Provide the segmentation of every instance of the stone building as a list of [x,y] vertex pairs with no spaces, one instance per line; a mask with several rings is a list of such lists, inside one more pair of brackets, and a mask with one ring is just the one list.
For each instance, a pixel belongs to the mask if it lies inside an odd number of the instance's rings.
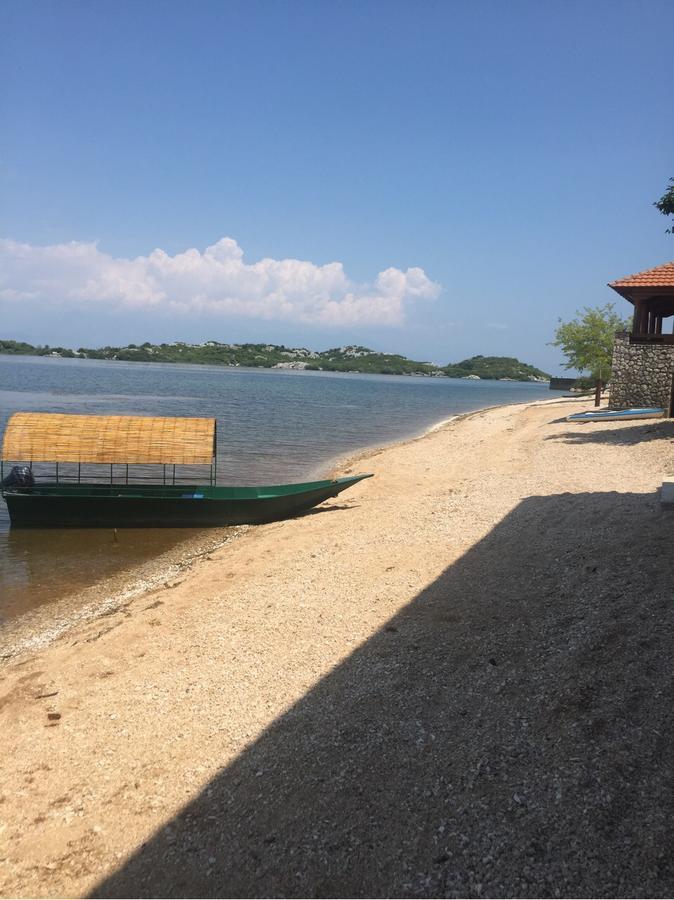
[[616,334],[615,338],[610,395],[610,406],[616,408],[651,406],[663,407],[668,415],[672,415],[672,407],[674,384],[674,335],[672,327],[674,314],[674,261],[612,282],[608,285],[634,305],[634,313],[631,331]]

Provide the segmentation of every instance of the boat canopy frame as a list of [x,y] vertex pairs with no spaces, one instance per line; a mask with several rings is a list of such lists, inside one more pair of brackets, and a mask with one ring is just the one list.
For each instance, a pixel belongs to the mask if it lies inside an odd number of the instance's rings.
[[[34,478],[55,483],[82,483],[83,476],[88,483],[93,474],[101,482],[100,468],[105,467],[105,481],[111,483],[178,484],[182,482],[195,483],[194,469],[208,466],[208,483],[214,487],[217,483],[217,421],[213,418],[164,417],[88,415],[20,412],[12,415],[6,426],[0,458],[0,486],[4,479],[6,464],[27,464]],[[180,475],[180,469],[185,466],[192,470],[188,476]]]

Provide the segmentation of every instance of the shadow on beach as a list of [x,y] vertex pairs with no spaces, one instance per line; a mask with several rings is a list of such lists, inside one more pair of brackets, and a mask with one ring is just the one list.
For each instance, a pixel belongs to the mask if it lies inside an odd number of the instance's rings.
[[544,440],[562,442],[572,444],[599,444],[621,446],[633,446],[643,442],[658,439],[674,439],[674,420],[669,419],[664,420],[647,421],[642,425],[633,424],[624,427],[596,430],[597,424],[611,424],[594,422],[575,423],[574,430],[549,435]]
[[274,723],[192,801],[95,890],[92,896],[356,897],[427,896],[668,896],[673,890],[671,850],[671,596],[674,571],[669,520],[661,515],[655,494],[596,493],[533,497],[522,502],[484,538]]

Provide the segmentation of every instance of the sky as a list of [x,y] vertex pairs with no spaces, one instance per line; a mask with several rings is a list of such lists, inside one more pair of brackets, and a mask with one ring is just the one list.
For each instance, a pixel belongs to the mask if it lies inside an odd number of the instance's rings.
[[674,2],[569,1],[326,2],[235,2],[8,0],[0,10],[0,337],[71,347],[169,341],[269,342],[320,349],[355,343],[445,365],[476,354],[515,356],[555,374],[563,373],[563,357],[550,345],[558,319],[572,318],[578,308],[613,302],[627,317],[630,305],[605,285],[615,278],[674,259],[674,236],[665,234],[668,222],[653,206],[674,174],[674,121],[668,39],[674,31]]

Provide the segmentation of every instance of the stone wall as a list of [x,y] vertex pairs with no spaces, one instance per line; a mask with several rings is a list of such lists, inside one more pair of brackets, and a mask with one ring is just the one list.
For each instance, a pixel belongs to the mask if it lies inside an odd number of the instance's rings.
[[669,407],[674,371],[674,345],[639,343],[630,344],[628,333],[616,333],[612,367],[613,374],[610,389],[610,406],[617,408],[652,406],[664,407],[667,412]]

